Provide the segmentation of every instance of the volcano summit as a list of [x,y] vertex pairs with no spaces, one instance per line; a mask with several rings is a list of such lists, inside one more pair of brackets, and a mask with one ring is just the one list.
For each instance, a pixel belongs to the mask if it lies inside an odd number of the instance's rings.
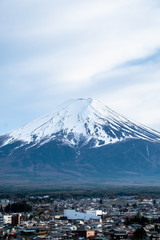
[[127,180],[131,184],[159,184],[160,160],[160,133],[140,124],[137,124],[118,114],[98,101],[89,98],[87,99],[81,99],[71,100],[61,106],[61,108],[54,113],[43,117],[7,134],[0,136],[0,145],[1,181],[5,184],[13,183],[14,184],[33,184],[33,182],[48,184],[61,184],[100,183],[120,183],[124,184]]

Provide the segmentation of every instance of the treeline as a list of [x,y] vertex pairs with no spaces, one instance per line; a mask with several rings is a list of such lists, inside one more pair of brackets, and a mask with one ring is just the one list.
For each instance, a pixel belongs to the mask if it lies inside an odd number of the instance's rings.
[[26,212],[31,212],[32,210],[32,206],[28,204],[24,201],[22,202],[17,202],[12,204],[8,204],[5,208],[4,211],[7,213],[13,213],[11,212],[15,213]]
[[131,218],[129,218],[127,217],[125,222],[127,226],[128,225],[135,224],[139,224],[143,226],[147,225],[145,224],[160,223],[160,217],[155,219],[149,219],[146,217],[142,216],[139,214],[137,214],[137,215]]
[[88,197],[90,198],[94,197],[98,197],[102,199],[107,197],[112,199],[113,198],[127,196],[133,196],[136,198],[140,199],[149,198],[156,199],[160,197],[160,187],[151,187],[153,188],[145,187],[123,187],[107,186],[103,187],[97,186],[93,187],[88,187],[84,188],[83,186],[78,188],[71,187],[71,188],[67,187],[63,189],[54,189],[39,190],[41,189],[34,190],[30,190],[28,189],[27,191],[23,190],[19,192],[18,190],[5,192],[3,190],[0,194],[0,199],[4,199],[4,198],[16,200],[14,199],[27,199],[31,196],[38,196],[49,195],[50,198],[57,199],[62,199],[72,198],[79,199]]
[[136,224],[140,224],[140,225],[144,226],[148,223],[150,223],[150,220],[147,218],[143,216],[140,216],[138,213],[137,215],[131,218],[128,218],[127,216],[126,221],[126,225]]

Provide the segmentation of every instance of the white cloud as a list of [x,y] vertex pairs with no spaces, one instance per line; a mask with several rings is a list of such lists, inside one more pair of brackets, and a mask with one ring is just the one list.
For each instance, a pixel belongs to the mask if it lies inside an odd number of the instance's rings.
[[[160,9],[158,0],[87,0],[76,1],[70,0],[48,0],[44,1],[40,0],[8,0],[0,2],[0,10],[1,58],[0,75],[2,87],[0,91],[1,98],[5,101],[5,107],[10,111],[10,103],[14,100],[14,108],[18,105],[20,110],[27,109],[27,114],[32,116],[34,107],[38,109],[35,117],[49,109],[52,101],[56,104],[71,97],[90,96],[99,98],[103,101],[109,102],[110,105],[121,111],[132,117],[132,112],[135,112],[137,120],[143,121],[142,107],[145,103],[149,104],[149,115],[145,109],[144,120],[151,126],[155,124],[155,119],[159,119],[158,107],[155,103],[152,98],[159,100],[157,83],[160,75],[156,63],[144,63],[133,68],[127,66],[115,71],[117,67],[134,60],[148,57],[157,51],[160,47]],[[152,92],[149,92],[150,87],[149,83],[152,79]],[[106,99],[104,92],[108,92]],[[29,101],[26,105],[26,99]],[[1,114],[7,114],[6,111]]]
[[[151,62],[141,66],[127,66],[120,69],[114,70],[104,81],[104,75],[101,84],[105,81],[113,81],[114,88],[110,90],[107,90],[107,83],[102,94],[102,90],[100,96],[99,94],[99,98],[115,110],[131,119],[149,126],[158,130],[160,129],[160,94],[159,96],[160,88],[160,71],[158,63],[154,64]],[[118,83],[119,78],[121,81],[117,87],[114,83]]]
[[[78,2],[69,1],[63,6],[64,1],[60,1],[59,5],[55,0],[55,9],[52,1],[47,1],[46,7],[42,2],[40,9],[33,1],[33,5],[35,12],[32,10],[30,15],[24,13],[24,10],[27,3],[21,3],[24,15],[22,22],[19,23],[22,13],[16,17],[17,10],[11,12],[18,21],[9,22],[14,30],[8,37],[16,37],[18,41],[24,41],[24,48],[28,43],[31,44],[30,49],[30,54],[26,59],[17,61],[16,70],[30,73],[40,71],[44,71],[54,77],[55,73],[57,81],[70,82],[78,82],[83,83],[90,79],[93,75],[112,68],[129,60],[147,56],[160,46],[160,38],[159,29],[160,21],[157,17],[160,13],[152,7],[151,1],[136,1],[122,1],[82,1]],[[32,49],[36,44],[40,44],[38,54],[32,55]],[[47,54],[42,51],[44,46]],[[29,42],[31,37],[33,43]],[[49,46],[46,45],[49,40]],[[56,6],[58,11],[56,13]]]

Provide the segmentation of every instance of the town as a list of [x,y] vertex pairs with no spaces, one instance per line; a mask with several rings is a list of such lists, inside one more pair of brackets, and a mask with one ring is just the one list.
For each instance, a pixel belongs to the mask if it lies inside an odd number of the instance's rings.
[[49,195],[34,195],[23,198],[0,198],[0,239],[32,239],[36,240],[45,239],[49,240],[72,239],[94,239],[98,240],[121,239],[160,239],[160,198],[131,196],[123,196],[99,198],[100,197],[85,197],[78,199],[70,197],[64,199],[60,198],[55,199]]

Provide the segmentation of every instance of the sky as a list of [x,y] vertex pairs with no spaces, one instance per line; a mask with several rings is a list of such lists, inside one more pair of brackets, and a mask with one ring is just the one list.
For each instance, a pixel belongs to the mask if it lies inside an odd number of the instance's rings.
[[90,97],[95,98],[114,110],[132,120],[139,122],[160,132],[160,0],[22,0],[0,0],[0,134],[4,134],[42,116],[55,111],[56,107],[69,99],[78,98],[86,98]]

